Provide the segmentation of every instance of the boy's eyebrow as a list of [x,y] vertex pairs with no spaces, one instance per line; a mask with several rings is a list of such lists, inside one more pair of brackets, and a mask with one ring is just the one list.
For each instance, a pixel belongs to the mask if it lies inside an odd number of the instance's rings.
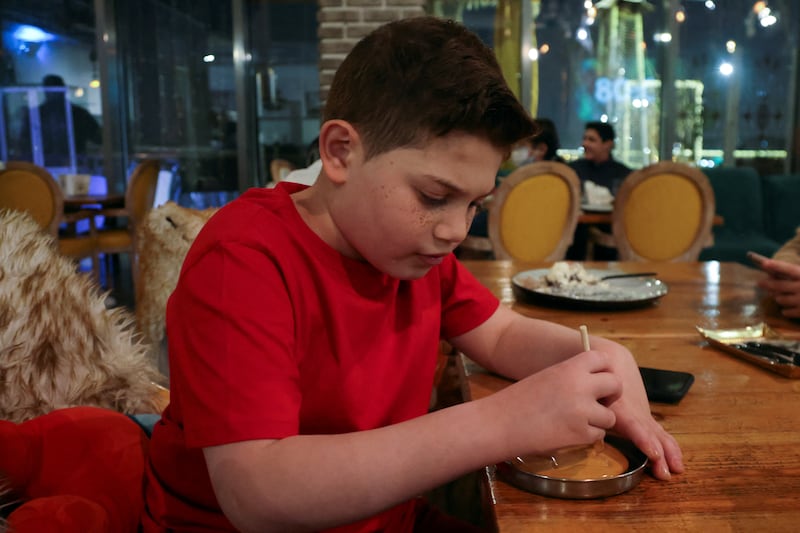
[[[446,179],[438,176],[431,176],[430,177],[432,181],[441,186],[449,190],[453,193],[459,195],[472,196],[469,193],[457,185]],[[480,198],[487,196],[493,192],[494,186],[490,190],[483,193],[478,196]]]

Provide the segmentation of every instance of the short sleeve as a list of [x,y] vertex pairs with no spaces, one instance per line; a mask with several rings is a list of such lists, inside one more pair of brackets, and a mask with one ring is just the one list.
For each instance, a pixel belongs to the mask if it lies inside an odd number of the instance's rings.
[[499,306],[499,300],[468,271],[452,254],[442,264],[440,269],[442,298],[442,337],[448,339],[465,333],[473,329],[489,319]]
[[185,267],[178,285],[169,302],[167,321],[171,379],[174,401],[179,404],[188,447],[199,447],[260,438],[278,438],[297,433],[300,398],[297,363],[293,358],[293,319],[292,306],[279,269],[263,250],[237,243],[221,243],[213,246]]

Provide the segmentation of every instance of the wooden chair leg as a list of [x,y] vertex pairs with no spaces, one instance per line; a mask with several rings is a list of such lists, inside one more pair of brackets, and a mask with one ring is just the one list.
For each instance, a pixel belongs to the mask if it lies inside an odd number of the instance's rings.
[[92,266],[92,274],[98,286],[101,286],[100,270],[99,259],[99,255],[97,251],[94,251],[91,256]]
[[105,274],[106,280],[106,289],[113,292],[114,286],[114,269],[113,262],[114,254],[106,253],[104,255]]

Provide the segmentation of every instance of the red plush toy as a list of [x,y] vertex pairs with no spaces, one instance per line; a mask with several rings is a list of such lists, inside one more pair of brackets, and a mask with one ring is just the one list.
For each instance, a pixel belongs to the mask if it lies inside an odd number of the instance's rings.
[[23,503],[8,516],[8,530],[15,533],[91,533],[100,532],[117,533],[136,532],[143,507],[143,479],[148,441],[143,430],[127,416],[114,411],[92,407],[76,407],[57,410],[19,424],[0,420],[0,483],[9,490],[4,499],[19,500]]

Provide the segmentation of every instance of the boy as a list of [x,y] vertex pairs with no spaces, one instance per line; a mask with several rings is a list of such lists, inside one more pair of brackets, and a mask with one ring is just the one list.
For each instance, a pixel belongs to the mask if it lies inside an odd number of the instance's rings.
[[[204,228],[187,256],[167,313],[171,371],[171,403],[152,433],[144,531],[311,531],[340,526],[337,531],[410,531],[431,513],[415,496],[458,476],[509,457],[597,441],[612,427],[633,440],[651,459],[658,478],[682,470],[679,446],[652,418],[636,364],[623,346],[593,337],[594,351],[582,353],[577,331],[522,317],[500,304],[451,255],[465,236],[478,202],[492,190],[498,166],[516,141],[533,133],[531,120],[506,86],[492,52],[458,23],[424,17],[386,24],[357,44],[338,70],[330,90],[319,140],[323,171],[312,188],[283,183],[271,190],[252,190],[218,212]],[[491,397],[426,414],[440,336],[487,368],[521,380]]]

